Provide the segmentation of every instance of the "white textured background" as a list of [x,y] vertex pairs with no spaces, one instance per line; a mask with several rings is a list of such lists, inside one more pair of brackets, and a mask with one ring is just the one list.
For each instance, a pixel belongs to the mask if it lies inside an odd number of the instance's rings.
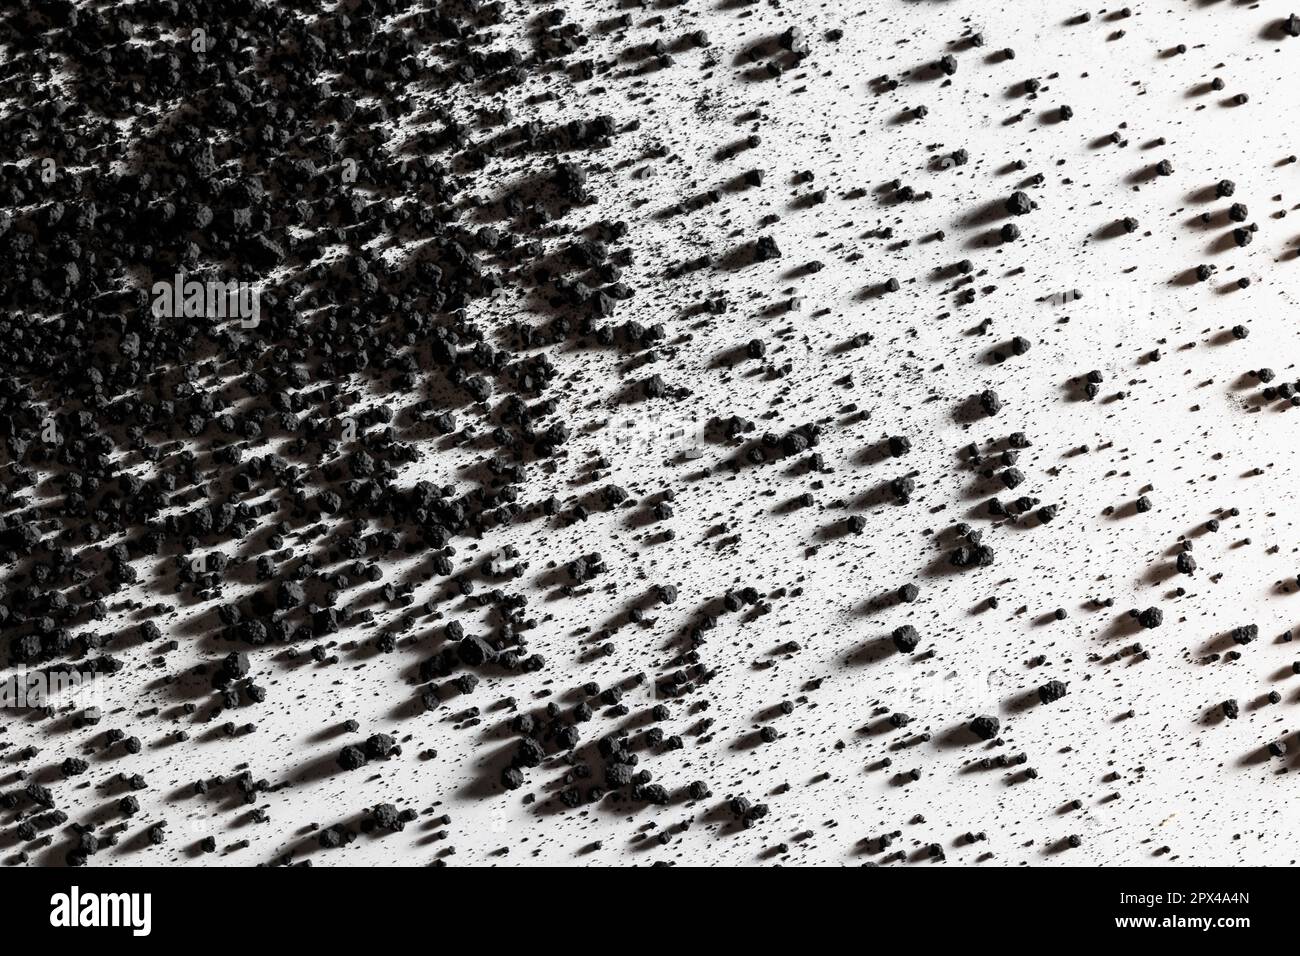
[[[534,473],[530,487],[572,497],[598,449],[634,498],[677,488],[672,543],[621,510],[569,528],[533,522],[496,534],[466,560],[511,541],[533,562],[523,582],[541,626],[529,641],[549,662],[540,674],[494,677],[434,714],[416,714],[413,672],[428,645],[377,657],[345,635],[341,665],[326,667],[253,649],[254,676],[271,690],[268,703],[198,726],[176,711],[178,695],[152,682],[231,648],[194,638],[181,611],[163,629],[183,645],[154,670],[146,645],[121,654],[134,670],[111,681],[105,721],[145,740],[144,755],[92,762],[92,773],[57,788],[74,821],[110,801],[93,785],[119,770],[149,779],[132,831],[166,818],[173,835],[162,849],[127,839],[95,863],[256,863],[305,849],[317,864],[424,864],[455,846],[451,863],[857,863],[883,856],[860,841],[900,829],[899,848],[921,862],[925,844],[942,844],[950,863],[1088,864],[1294,862],[1296,721],[1300,646],[1277,641],[1296,615],[1294,505],[1297,410],[1259,403],[1245,372],[1266,365],[1292,381],[1296,278],[1298,166],[1279,164],[1293,150],[1300,42],[1265,34],[1288,10],[1275,3],[1140,3],[1128,20],[1065,24],[1084,7],[1060,2],[687,3],[679,7],[631,8],[633,29],[600,35],[597,25],[620,12],[613,3],[569,3],[567,13],[593,31],[594,57],[706,28],[712,48],[675,53],[675,66],[638,75],[632,61],[576,86],[557,72],[510,94],[520,119],[607,113],[642,127],[617,138],[589,184],[601,203],[573,219],[626,218],[636,259],[626,278],[639,292],[617,317],[667,325],[669,348],[653,369],[627,367],[609,350],[562,352],[556,393],[576,424],[607,417],[611,427],[575,440],[556,474]],[[804,591],[772,599],[770,615],[723,615],[700,652],[719,678],[671,707],[685,749],[641,761],[669,789],[704,779],[713,799],[663,808],[604,804],[559,812],[549,799],[563,768],[535,768],[523,790],[504,794],[494,781],[512,744],[500,698],[571,705],[574,687],[664,671],[696,609],[733,586]],[[699,462],[665,464],[685,443],[672,430],[735,413],[774,433],[822,420],[828,475],[808,476],[781,462],[700,476],[732,450],[711,444]],[[959,449],[1021,429],[1030,437],[1020,492],[1062,507],[1050,526],[992,527],[981,503],[999,491],[960,466]],[[303,827],[347,821],[382,800],[428,812],[404,831],[323,853]],[[187,796],[192,780],[246,765],[256,778],[295,784],[262,797],[272,822],[255,825],[235,800]],[[1007,753],[1025,752],[1039,779],[967,766],[988,751],[948,735],[977,712],[1001,717]],[[933,575],[941,534],[963,518],[982,528],[998,557],[993,567]],[[810,58],[780,79],[752,78],[743,51],[795,24],[810,36]],[[1036,172],[1045,176],[1017,243],[989,246],[980,214]],[[764,232],[780,243],[782,260],[669,278],[667,267],[707,251],[721,258]],[[614,632],[615,655],[592,660],[593,633],[659,582],[679,586],[679,602]],[[381,730],[406,740],[402,757],[350,773],[326,773],[342,745]],[[556,597],[545,566],[597,549],[610,570],[575,598]],[[90,737],[9,719],[5,739],[42,746],[38,764],[54,767]],[[758,166],[766,183],[684,216],[657,218],[659,211]],[[904,622],[916,626],[933,658],[864,660],[860,652]],[[1223,201],[1204,192],[1226,176],[1260,228],[1249,249],[1233,248]],[[653,370],[695,394],[682,402],[619,403],[617,395]],[[1002,414],[967,426],[953,417],[962,400],[988,386],[1004,399]],[[770,804],[769,818],[739,831],[716,806],[733,793]],[[1236,663],[1204,661],[1232,627],[1252,622],[1262,633]],[[934,61],[974,28],[986,46],[959,49],[952,81],[902,74]],[[876,485],[915,468],[919,489],[908,506],[869,501]],[[750,359],[723,370],[718,357],[756,337],[768,343],[767,366],[791,366],[779,379]],[[1050,678],[1070,682],[1064,701],[1015,713],[1011,702]],[[942,269],[966,257],[975,263],[977,302],[962,306]],[[428,445],[429,476],[440,481],[476,456]],[[911,437],[910,456],[880,463],[862,453],[887,433]],[[1199,570],[1192,580],[1170,574],[1179,536],[1194,533]],[[1034,343],[1028,355],[989,365],[985,353],[1018,333]],[[916,604],[873,609],[869,601],[912,580],[922,589]],[[890,205],[878,188],[895,178],[934,198]],[[1084,403],[1071,379],[1095,368],[1106,375],[1099,400]],[[1165,626],[1135,635],[1125,612],[1156,604]],[[199,858],[189,850],[206,833],[250,847]],[[753,131],[763,145],[723,162],[714,151]],[[687,314],[687,307],[719,292],[731,300],[726,315]],[[229,741],[214,730],[223,719],[258,722],[257,733]],[[1207,721],[1207,711],[1229,696],[1243,705],[1236,722]],[[852,513],[868,519],[863,536],[825,535]],[[1106,239],[1105,228],[1124,215],[1140,220],[1137,234]],[[1219,508],[1241,509],[1216,535],[1198,533]],[[560,99],[531,113],[522,98],[544,86]],[[693,828],[661,847],[655,833],[694,816]],[[888,731],[878,707],[908,712],[912,725]],[[649,683],[624,698],[635,714],[654,703]],[[1187,272],[1203,262],[1219,266],[1211,282],[1187,284]],[[966,148],[969,165],[939,170],[935,157]],[[814,509],[786,509],[819,476]],[[1041,298],[1075,287],[1084,298],[1062,307]],[[1286,738],[1287,758],[1260,758],[1265,742]],[[897,91],[877,94],[870,82],[883,74],[902,79]],[[775,744],[751,746],[766,722],[784,734]],[[875,342],[847,353],[835,347],[866,330]],[[587,740],[617,724],[600,716],[582,727]],[[453,717],[474,704],[484,722],[464,728]],[[1140,639],[1151,659],[1110,656]],[[349,716],[362,722],[357,735],[328,733]],[[1135,515],[1131,504],[1146,487],[1155,509]],[[892,276],[903,289],[882,297],[867,292]],[[824,206],[797,202],[815,187],[829,190]],[[762,716],[783,699],[797,702],[791,716]],[[918,103],[931,110],[923,121],[895,121]],[[1248,340],[1223,342],[1234,323],[1250,327]],[[827,266],[812,277],[792,273],[812,258]],[[690,731],[703,716],[716,720],[706,740]],[[1162,158],[1174,175],[1152,181],[1146,174]],[[506,320],[523,308],[508,299],[493,307]],[[915,767],[922,780],[899,786],[893,775]],[[183,726],[194,736],[182,746],[163,738]],[[1045,83],[1035,99],[1020,89],[1029,76]],[[1061,103],[1075,110],[1069,123],[1051,121]],[[894,747],[924,729],[931,742]],[[795,289],[803,309],[779,311]],[[1255,706],[1273,688],[1283,703]],[[1083,846],[1055,853],[1071,833]],[[1128,144],[1099,143],[1117,129]]]

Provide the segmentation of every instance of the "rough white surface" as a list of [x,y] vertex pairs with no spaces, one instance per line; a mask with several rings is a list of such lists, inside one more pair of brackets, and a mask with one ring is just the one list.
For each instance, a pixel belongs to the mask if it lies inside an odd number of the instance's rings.
[[[183,646],[158,667],[147,645],[119,654],[134,671],[108,683],[104,722],[142,737],[146,751],[104,769],[146,773],[139,826],[166,818],[174,836],[160,849],[127,839],[94,862],[252,864],[291,850],[318,865],[424,864],[455,846],[455,864],[856,864],[902,849],[917,863],[936,842],[952,864],[1290,863],[1295,853],[1294,780],[1297,646],[1277,640],[1296,615],[1295,409],[1264,402],[1245,373],[1265,365],[1292,381],[1296,278],[1297,165],[1280,164],[1293,150],[1300,42],[1267,33],[1284,11],[1275,4],[1134,3],[1132,18],[1066,25],[1083,7],[1057,2],[692,3],[629,11],[636,27],[594,41],[609,51],[706,28],[712,47],[674,53],[674,66],[637,77],[630,62],[588,83],[535,79],[558,92],[541,116],[608,113],[642,128],[618,139],[590,185],[601,201],[589,216],[627,219],[636,260],[627,277],[639,292],[618,317],[668,326],[667,348],[654,366],[630,369],[609,350],[562,352],[560,401],[577,423],[607,416],[609,426],[576,439],[559,470],[530,478],[534,494],[580,495],[594,453],[609,457],[608,477],[638,499],[675,487],[674,518],[642,527],[643,505],[567,527],[534,521],[460,553],[471,562],[512,541],[532,563],[522,581],[541,624],[529,641],[549,662],[539,674],[487,677],[473,695],[420,714],[413,677],[420,646],[376,656],[348,632],[336,667],[251,650],[268,703],[227,717],[259,724],[256,734],[231,739],[178,713],[178,702],[210,692],[200,679],[165,687],[151,681],[228,651],[181,610],[163,631]],[[706,780],[713,798],[663,807],[599,804],[568,811],[553,801],[563,769],[548,761],[518,792],[502,792],[497,776],[513,745],[499,699],[572,706],[576,686],[663,672],[701,606],[744,585],[772,596],[770,614],[723,614],[699,653],[718,678],[678,702],[663,727],[686,746],[642,763],[666,787]],[[775,433],[820,420],[828,473],[812,476],[785,461],[710,471],[736,451],[697,434],[709,417],[735,414]],[[321,852],[305,825],[344,822],[382,801],[433,812],[400,832]],[[963,466],[960,450],[1019,430],[1033,442],[1018,461],[1027,482],[1009,495]],[[240,768],[287,787],[259,797],[271,822],[250,823],[249,805],[189,795],[193,779]],[[743,51],[793,25],[808,33],[812,55],[778,80],[756,76]],[[721,259],[764,233],[777,239],[782,259],[671,277],[667,268],[707,251]],[[1053,523],[992,527],[982,503],[996,493],[1061,505]],[[949,572],[950,527],[963,519],[982,529],[998,557],[991,567]],[[403,755],[347,774],[333,766],[340,747],[377,731],[403,740]],[[658,582],[678,585],[680,599],[609,636],[615,653],[597,657],[598,635]],[[563,562],[599,550],[610,570],[574,597],[559,596],[549,561]],[[1044,176],[1016,243],[996,242],[1003,201],[1036,172]],[[78,737],[14,719],[5,739],[37,743],[50,766],[77,752]],[[620,401],[653,371],[695,393],[680,402]],[[1007,746],[990,752],[959,731],[977,713],[999,716]],[[910,622],[933,657],[875,653],[894,627]],[[1234,248],[1223,209],[1242,201],[1260,228],[1249,248]],[[741,794],[772,809],[753,829],[736,828],[722,801]],[[1002,396],[1001,414],[968,424],[955,411],[985,387]],[[1251,622],[1261,633],[1236,663],[1204,658],[1233,648],[1225,632]],[[1059,703],[1017,710],[1016,701],[1051,678],[1070,684]],[[1173,574],[1174,547],[1190,534],[1200,568],[1192,579]],[[723,198],[699,211],[661,218],[663,209],[716,186]],[[950,265],[971,259],[977,301],[960,305]],[[478,455],[449,449],[426,463],[436,481]],[[917,492],[897,506],[878,486],[915,469]],[[992,365],[986,354],[1017,334],[1032,341],[1028,354]],[[888,434],[911,438],[911,454],[886,460],[867,451]],[[594,31],[615,6],[573,3],[566,11]],[[1025,766],[982,770],[970,764],[992,752],[1027,753]],[[631,726],[655,700],[652,680],[627,694]],[[880,187],[894,178],[933,198],[895,204]],[[1138,633],[1126,611],[1162,607],[1163,627]],[[1076,378],[1094,368],[1106,376],[1097,401],[1082,401]],[[768,343],[766,360],[721,361],[754,337]],[[915,604],[871,604],[909,581],[921,587]],[[763,144],[722,161],[715,151],[753,131]],[[922,69],[950,51],[960,64],[950,81]],[[718,293],[731,303],[718,317],[687,309]],[[762,188],[725,188],[749,168],[766,170]],[[1242,702],[1235,722],[1208,716],[1227,697]],[[1228,506],[1241,511],[1211,535],[1199,529]],[[210,832],[224,852],[200,857],[191,844]],[[584,743],[619,724],[600,716],[584,727]],[[661,846],[656,835],[693,816],[693,827]],[[896,731],[878,708],[907,712],[914,722]],[[1106,231],[1124,215],[1140,221],[1133,236]],[[863,535],[839,533],[850,513],[866,517]],[[935,161],[960,147],[970,162],[950,169]],[[1238,183],[1232,201],[1212,197],[1219,178]],[[83,790],[86,815],[108,799],[94,787]],[[1208,283],[1187,280],[1201,262],[1219,267]],[[1281,760],[1259,753],[1277,738],[1292,744]],[[492,306],[504,319],[526,307],[507,298]],[[455,721],[472,704],[484,711],[477,727]],[[1139,640],[1151,659],[1112,655]],[[646,160],[633,149],[656,143],[668,156]],[[862,331],[875,340],[859,350],[839,347]],[[760,745],[755,731],[770,723],[782,737]],[[872,87],[882,74],[902,79],[892,93]],[[902,831],[883,855],[870,838]],[[983,48],[951,46],[977,28]],[[331,730],[350,717],[362,724],[355,736]],[[924,103],[928,117],[899,121],[902,111]],[[824,187],[827,202],[809,207],[800,198]],[[1030,76],[1045,84],[1033,99],[1021,91]],[[165,740],[181,726],[193,734],[185,745]],[[1076,288],[1078,301],[1043,301]],[[1148,175],[1165,158],[1174,175]],[[789,507],[806,490],[815,507]]]

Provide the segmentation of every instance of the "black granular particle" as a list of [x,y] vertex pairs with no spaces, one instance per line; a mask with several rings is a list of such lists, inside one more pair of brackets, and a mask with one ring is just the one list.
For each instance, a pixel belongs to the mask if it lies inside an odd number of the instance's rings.
[[1007,212],[1013,215],[1025,215],[1032,211],[1034,204],[1027,194],[1022,191],[1015,191],[1008,199],[1005,204]]
[[773,238],[769,236],[763,236],[756,241],[754,255],[756,260],[761,261],[765,261],[779,258],[781,254],[780,250]]
[[915,650],[920,641],[920,635],[912,625],[902,625],[894,630],[892,634],[892,640],[899,652],[909,654]]
[[1228,719],[1236,719],[1239,715],[1239,707],[1237,701],[1233,699],[1229,699],[1222,702],[1220,709],[1223,716]]
[[1150,607],[1136,614],[1137,619],[1143,628],[1150,629],[1158,628],[1163,622],[1163,612],[1158,608],[1154,607]]
[[370,759],[384,759],[399,753],[400,749],[394,739],[389,735],[380,733],[372,735],[365,741],[365,756]]
[[360,748],[354,745],[350,745],[343,748],[338,758],[338,764],[345,770],[354,770],[364,766],[367,761],[365,752]]
[[1240,645],[1245,645],[1251,643],[1258,638],[1259,629],[1257,625],[1252,624],[1235,627],[1231,633],[1231,637],[1234,642]]
[[998,735],[1001,725],[999,719],[993,716],[981,715],[972,720],[969,725],[969,729],[980,739],[986,741],[991,740]]
[[1040,686],[1038,690],[1038,694],[1042,703],[1049,704],[1059,700],[1067,694],[1067,686],[1062,682],[1058,680],[1052,680]]
[[984,413],[989,416],[994,416],[1002,409],[1002,403],[997,393],[992,390],[986,390],[979,395],[979,404]]
[[511,766],[504,769],[501,774],[501,782],[504,788],[508,790],[513,790],[518,789],[523,786],[525,779],[522,772],[516,767]]

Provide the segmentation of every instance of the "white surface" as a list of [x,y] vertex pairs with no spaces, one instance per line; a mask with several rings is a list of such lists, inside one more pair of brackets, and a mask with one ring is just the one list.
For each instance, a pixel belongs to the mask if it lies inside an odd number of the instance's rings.
[[[597,58],[659,35],[639,23],[661,14],[666,41],[704,27],[713,48],[675,53],[676,66],[633,79],[626,64],[576,89],[606,92],[578,100],[560,74],[542,118],[605,113],[643,126],[617,139],[589,183],[601,205],[572,216],[626,218],[637,261],[626,277],[639,291],[616,318],[667,324],[672,355],[653,368],[694,397],[617,407],[611,398],[652,369],[627,372],[611,349],[552,353],[568,386],[554,390],[578,424],[602,413],[635,422],[630,442],[584,436],[555,476],[534,469],[530,494],[578,495],[599,487],[571,484],[595,448],[609,448],[613,479],[638,498],[676,487],[675,542],[654,544],[624,510],[566,528],[535,521],[492,536],[470,559],[511,540],[533,563],[526,578],[533,614],[547,618],[529,641],[549,661],[542,673],[488,678],[472,695],[416,717],[413,672],[430,642],[378,658],[362,650],[327,668],[250,650],[269,701],[227,716],[260,729],[234,741],[167,715],[176,698],[151,687],[148,646],[120,655],[138,669],[111,682],[106,721],[146,741],[143,755],[93,762],[89,781],[140,771],[151,783],[129,835],[164,817],[173,831],[166,847],[138,851],[130,838],[94,862],[253,864],[303,845],[317,865],[423,864],[454,845],[453,864],[856,863],[875,858],[859,842],[896,829],[908,854],[939,842],[953,864],[1085,864],[1294,862],[1294,757],[1252,761],[1260,746],[1293,731],[1300,681],[1288,671],[1300,648],[1275,641],[1296,615],[1294,520],[1296,410],[1254,409],[1239,376],[1265,364],[1294,381],[1295,254],[1298,165],[1276,165],[1298,147],[1292,129],[1300,41],[1260,38],[1287,11],[1275,5],[1134,3],[1131,19],[1064,26],[1082,7],[1067,3],[907,2],[721,6],[692,3],[633,15],[626,42],[594,38]],[[731,587],[805,588],[756,620],[725,614],[700,651],[719,678],[670,707],[685,749],[641,761],[671,791],[701,778],[715,795],[701,804],[592,806],[559,812],[547,798],[564,769],[547,763],[513,794],[496,787],[500,752],[514,746],[493,703],[549,690],[567,709],[573,687],[664,671],[696,609]],[[1051,526],[982,527],[998,558],[992,567],[928,577],[941,534],[998,490],[959,465],[961,447],[1019,430],[1035,443],[1020,459],[1025,493],[1062,506]],[[778,434],[810,420],[826,421],[821,451],[831,468],[813,509],[783,511],[812,481],[782,462],[689,478],[732,453],[720,444],[685,465],[660,464],[683,444],[662,434],[695,421],[734,413]],[[272,822],[254,825],[236,800],[181,796],[193,780],[243,765],[275,784],[330,765],[341,746],[382,730],[406,740],[401,758],[262,795]],[[453,815],[446,841],[434,841],[428,814],[402,832],[323,852],[301,827],[349,820],[380,801]],[[1001,716],[1007,753],[1025,752],[1040,778],[1009,783],[1014,770],[962,771],[986,749],[943,739],[977,712]],[[1036,172],[1046,177],[1016,244],[985,246],[970,218]],[[778,80],[744,81],[739,52],[793,24],[808,32],[812,56]],[[614,633],[615,656],[585,661],[595,631],[660,581],[680,587],[679,602]],[[666,268],[707,250],[721,256],[767,232],[785,254],[777,261],[668,279]],[[544,564],[600,550],[610,569],[578,597],[548,600]],[[974,25],[987,45],[960,51],[952,83],[918,78],[878,96],[869,81],[933,62]],[[1260,228],[1250,248],[1221,250],[1226,202],[1195,195],[1226,176]],[[758,166],[767,182],[686,216],[657,220],[652,213]],[[1178,540],[1230,505],[1242,513],[1196,541],[1197,576],[1160,578]],[[903,622],[917,627],[932,660],[852,657]],[[6,739],[44,747],[34,766],[55,766],[90,733],[45,734],[10,719]],[[790,374],[773,380],[748,359],[725,373],[712,360],[757,336]],[[1199,660],[1227,629],[1254,621],[1262,633],[1235,664]],[[770,804],[770,817],[738,832],[713,808],[735,793]],[[919,488],[911,504],[861,506],[872,487],[915,468]],[[976,264],[978,301],[966,307],[933,271],[967,257]],[[177,618],[164,631],[182,641],[158,677],[230,649],[188,639]],[[952,414],[967,396],[989,386],[1005,401],[1000,415],[965,427]],[[1007,703],[1051,678],[1070,682],[1065,700],[1015,715]],[[1069,380],[1096,367],[1127,400],[1078,402]],[[887,434],[908,435],[914,451],[902,460],[864,463],[861,452]],[[63,782],[59,804],[79,819],[110,800]],[[1139,635],[1121,630],[1128,607],[1162,607],[1165,626]],[[1019,333],[1034,342],[1028,355],[991,366],[984,352]],[[867,602],[912,580],[922,587],[917,603],[872,611]],[[895,177],[934,198],[887,206],[876,189]],[[251,847],[197,859],[185,850],[205,833]],[[725,316],[683,315],[683,307],[723,291],[733,304]],[[764,144],[723,163],[713,151],[754,131]],[[1242,702],[1241,719],[1207,724],[1205,712],[1229,696]],[[694,816],[696,824],[663,848],[641,836]],[[1136,235],[1100,240],[1097,232],[1127,214],[1141,221]],[[869,522],[859,537],[819,536],[854,512]],[[603,3],[566,7],[589,28],[615,12]],[[907,711],[914,723],[882,734],[876,707]],[[1212,282],[1187,286],[1176,281],[1203,261],[1220,267]],[[1167,157],[1175,175],[1137,185],[1130,179]],[[482,725],[460,729],[451,718],[473,703],[485,711]],[[968,149],[969,165],[937,171],[932,157]],[[624,698],[635,714],[655,703],[649,683]],[[429,474],[445,481],[456,455],[431,453]],[[1117,516],[1149,484],[1152,512]],[[817,187],[830,191],[825,205],[802,209],[793,200]],[[750,749],[754,729],[770,722],[784,737]],[[871,299],[862,291],[893,276],[901,292]],[[1085,297],[1064,307],[1038,300],[1074,287]],[[617,725],[601,716],[583,726],[585,743]],[[669,159],[643,162],[635,147],[665,144]],[[323,739],[323,732],[352,716],[362,731]],[[790,717],[758,716],[784,699],[800,701]],[[1152,657],[1107,659],[1138,639]],[[873,344],[840,354],[835,347],[866,330]],[[703,715],[716,720],[707,743],[688,732]],[[1241,321],[1251,337],[1221,345],[1220,333]],[[768,314],[797,288],[803,311]],[[890,122],[901,110],[925,103],[924,121]],[[891,745],[925,729],[933,741],[897,751]],[[786,274],[812,258],[827,266],[809,278]],[[1075,110],[1066,124],[1041,120],[1063,102]],[[164,746],[163,734],[186,725],[188,744]],[[1228,84],[1223,93],[1193,94],[1216,74]],[[925,776],[903,787],[890,778],[916,766]],[[1045,81],[1035,100],[1019,94],[1027,77]],[[1251,704],[1276,687],[1284,702],[1256,709]],[[840,413],[850,401],[872,414],[867,422]],[[1091,145],[1118,128],[1129,145]],[[803,168],[817,173],[811,187],[790,183]],[[962,834],[983,830],[989,841],[961,846]],[[1211,229],[1192,222],[1203,210],[1218,213]],[[1241,274],[1255,280],[1248,291],[1225,288]],[[1049,852],[1074,832],[1082,848]],[[1068,620],[1039,623],[1059,606]],[[159,703],[163,718],[134,716]],[[892,242],[868,235],[892,225]],[[988,61],[1009,46],[1015,61]],[[975,613],[992,593],[1002,605]],[[989,318],[989,335],[966,334]]]

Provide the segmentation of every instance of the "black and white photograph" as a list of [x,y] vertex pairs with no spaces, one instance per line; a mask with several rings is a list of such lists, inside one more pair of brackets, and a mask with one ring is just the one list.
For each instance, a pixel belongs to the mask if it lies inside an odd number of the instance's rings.
[[1115,8],[1033,0],[7,0],[0,4],[0,889],[15,933],[131,946],[141,937],[187,945],[234,891],[254,909],[221,916],[225,931],[251,932],[280,905],[356,913],[388,892],[418,893],[393,914],[461,913],[444,879],[416,869],[867,868],[867,914],[891,938],[1024,915],[1023,934],[1247,944],[1291,922],[1278,869],[1300,858],[1300,14],[1283,0],[1139,0]]

